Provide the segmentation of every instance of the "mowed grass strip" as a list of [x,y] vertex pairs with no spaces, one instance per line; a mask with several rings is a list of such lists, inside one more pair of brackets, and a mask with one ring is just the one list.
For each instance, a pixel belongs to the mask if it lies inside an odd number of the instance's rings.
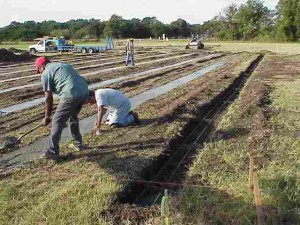
[[[268,54],[263,60],[255,73],[250,78],[237,100],[232,104],[221,118],[216,130],[211,138],[199,152],[188,173],[188,179],[199,185],[208,186],[196,188],[186,188],[181,191],[179,212],[183,221],[193,224],[256,224],[256,214],[253,194],[249,189],[249,152],[255,155],[255,166],[258,170],[259,183],[261,191],[264,208],[266,224],[299,224],[300,191],[299,169],[300,139],[295,137],[294,131],[300,130],[299,115],[298,111],[300,106],[299,74],[295,68],[299,68],[300,61],[298,56],[281,57]],[[294,74],[285,72],[290,71],[293,67]]]
[[108,207],[111,200],[109,197],[121,186],[112,181],[112,176],[104,171],[92,163],[78,160],[67,163],[59,164],[46,163],[42,165],[37,165],[30,169],[21,169],[14,171],[5,178],[1,179],[0,193],[0,224],[91,224],[96,222],[100,224],[105,222],[100,220],[100,212]]

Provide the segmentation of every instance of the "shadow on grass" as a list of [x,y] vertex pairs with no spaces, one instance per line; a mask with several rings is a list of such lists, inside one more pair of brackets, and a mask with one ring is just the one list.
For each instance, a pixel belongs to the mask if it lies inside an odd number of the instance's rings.
[[237,138],[239,138],[248,134],[249,134],[250,131],[248,129],[241,127],[236,127],[225,130],[218,130],[214,135],[213,141],[214,139],[218,140],[222,139],[223,140],[227,140]]
[[300,184],[299,180],[294,176],[278,176],[274,179],[260,179],[260,188],[264,196],[269,196],[272,200],[272,204],[264,205],[267,224],[272,224],[289,225],[300,224]]
[[183,224],[199,224],[203,225],[214,224],[222,224],[226,225],[233,224],[238,224],[249,225],[256,224],[256,214],[255,207],[251,204],[245,203],[241,196],[240,198],[235,198],[229,195],[226,190],[221,190],[215,189],[211,187],[187,187],[182,190],[180,194],[180,198],[179,209],[182,214],[183,220]]
[[[230,189],[226,190],[215,189],[211,187],[186,187],[180,192],[178,209],[183,219],[182,224],[199,224],[203,225],[214,224],[248,224],[257,224],[255,205],[250,203],[251,199],[247,202],[242,198],[247,196],[234,197],[229,193],[231,193]],[[285,176],[274,179],[260,179],[260,189],[262,194],[264,211],[264,224],[269,225],[293,225],[300,224],[300,195],[299,182],[295,177]],[[267,201],[267,196],[273,200],[271,201]],[[265,202],[271,202],[268,204]]]
[[117,151],[145,151],[158,146],[165,144],[165,139],[161,138],[157,138],[159,139],[151,139],[146,141],[140,142],[138,141],[128,142],[120,144],[108,144],[98,145],[88,146],[86,150],[88,151],[81,151],[81,154],[76,154],[70,153],[65,155],[65,159],[60,163],[62,163],[70,161],[77,159],[91,157],[99,156],[105,154],[111,154]]

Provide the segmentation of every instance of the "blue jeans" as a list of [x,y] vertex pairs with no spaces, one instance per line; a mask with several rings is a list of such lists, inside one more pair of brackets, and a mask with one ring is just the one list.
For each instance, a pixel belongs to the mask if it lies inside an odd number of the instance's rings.
[[126,66],[127,66],[129,61],[131,61],[131,64],[133,67],[134,63],[134,58],[132,53],[131,52],[127,52],[126,59]]

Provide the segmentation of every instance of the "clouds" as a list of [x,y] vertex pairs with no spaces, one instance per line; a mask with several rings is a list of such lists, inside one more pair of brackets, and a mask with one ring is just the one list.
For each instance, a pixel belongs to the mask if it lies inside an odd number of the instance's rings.
[[[233,3],[239,4],[247,1],[245,0],[211,0],[207,1],[201,0],[111,0],[107,1],[95,0],[74,0],[70,1],[62,0],[59,1],[55,0],[41,1],[43,0],[0,0],[0,27],[4,26],[15,20],[22,22],[28,20],[42,21],[47,20],[66,21],[71,19],[82,18],[98,18],[104,20],[109,19],[112,14],[118,14],[124,18],[129,19],[136,17],[139,18],[143,18],[147,16],[155,16],[164,23],[169,23],[180,18],[186,19],[189,23],[201,23],[210,19],[217,15],[223,8]],[[278,2],[278,0],[266,0],[266,6],[274,8]]]

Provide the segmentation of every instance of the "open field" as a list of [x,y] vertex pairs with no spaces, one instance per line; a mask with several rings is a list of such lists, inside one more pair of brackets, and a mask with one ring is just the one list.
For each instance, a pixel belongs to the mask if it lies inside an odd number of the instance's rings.
[[268,43],[260,42],[262,43],[252,42],[215,42],[217,43],[212,42],[208,42],[207,45],[217,51],[225,51],[238,52],[243,51],[252,52],[267,51],[279,54],[284,54],[295,55],[299,54],[300,50],[300,44],[298,43]]
[[[61,144],[62,162],[53,162],[39,159],[39,155],[47,146],[48,127],[42,127],[25,137],[16,148],[0,150],[0,224],[164,224],[165,217],[160,216],[160,204],[165,188],[170,192],[170,224],[258,224],[257,216],[261,212],[265,224],[300,224],[299,129],[299,107],[300,58],[297,44],[207,43],[207,50],[185,50],[186,39],[166,42],[136,40],[136,67],[125,67],[123,50],[117,48],[110,52],[90,55],[72,54],[53,54],[50,60],[69,62],[87,79],[91,89],[107,87],[120,90],[129,98],[140,116],[141,124],[127,127],[113,129],[104,124],[102,136],[94,136],[89,131],[94,123],[96,110],[95,106],[85,105],[80,114],[81,125],[86,151],[76,152],[68,146],[71,141],[66,128],[63,133]],[[40,86],[40,77],[33,74],[33,61],[7,63],[0,66],[0,127],[2,140],[9,136],[19,136],[40,122],[44,116],[43,95]],[[257,205],[253,204],[257,198],[249,187],[249,154],[254,160],[254,167],[258,177],[259,193],[262,200],[261,210],[257,213]],[[277,44],[281,54],[260,51],[277,52]]]
[[[238,41],[234,42],[218,41],[217,42],[211,41],[205,41],[204,43],[207,48],[216,51],[222,51],[239,52],[244,51],[251,52],[268,51],[273,52],[279,54],[289,54],[294,55],[299,54],[300,50],[300,43],[268,42],[244,42]],[[168,47],[173,46],[186,46],[189,41],[188,39],[169,39],[169,41],[160,41],[155,39],[151,40],[147,40],[143,39],[142,40],[136,39],[135,41],[135,45],[140,47],[162,46]],[[0,48],[11,48],[11,47],[23,50],[28,50],[28,46],[35,43],[29,42],[20,42],[22,43],[10,44],[0,44]],[[104,45],[103,39],[99,42],[74,42],[74,44],[79,45],[87,44],[92,45]],[[125,39],[117,39],[113,42],[115,42],[117,47],[124,46],[127,40]]]

